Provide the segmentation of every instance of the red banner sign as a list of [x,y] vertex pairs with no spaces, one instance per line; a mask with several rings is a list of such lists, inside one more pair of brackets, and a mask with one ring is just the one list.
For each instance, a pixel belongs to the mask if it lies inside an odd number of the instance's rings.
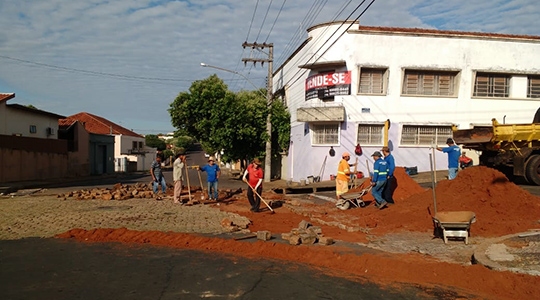
[[313,75],[306,79],[305,86],[306,100],[320,97],[331,97],[337,95],[350,95],[351,75],[351,71],[346,71],[344,72],[338,72],[324,73]]

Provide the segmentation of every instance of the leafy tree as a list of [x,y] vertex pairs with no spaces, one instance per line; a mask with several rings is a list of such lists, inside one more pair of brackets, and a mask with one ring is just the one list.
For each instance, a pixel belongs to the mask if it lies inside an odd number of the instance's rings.
[[157,135],[149,134],[145,136],[145,144],[150,147],[155,148],[157,148],[157,150],[165,150],[166,148],[166,142],[161,139],[159,139]]
[[[269,110],[266,104],[265,90],[231,92],[217,75],[213,75],[205,79],[194,82],[187,92],[181,92],[171,104],[169,110],[173,126],[186,135],[192,136],[200,142],[203,148],[209,153],[217,152],[223,150],[225,160],[230,161],[264,156],[265,142],[267,138],[266,127],[266,120]],[[277,101],[271,107],[273,115],[271,119],[273,126],[272,136],[275,144],[275,156],[280,151],[288,149],[290,132],[289,115],[285,107]]]

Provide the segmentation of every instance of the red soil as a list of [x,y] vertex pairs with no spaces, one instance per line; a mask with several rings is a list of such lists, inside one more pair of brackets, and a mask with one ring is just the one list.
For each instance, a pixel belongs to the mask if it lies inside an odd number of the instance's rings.
[[[147,232],[130,231],[125,229],[100,229],[88,231],[75,229],[58,237],[92,241],[116,241],[132,243],[147,243],[172,247],[213,251],[255,258],[260,256],[310,264],[331,272],[352,274],[383,284],[403,282],[425,285],[442,285],[455,287],[482,298],[513,299],[528,299],[540,294],[539,278],[533,276],[493,271],[478,265],[464,266],[436,261],[428,257],[415,254],[399,255],[348,254],[338,253],[336,247],[292,246],[270,242],[245,243],[239,241],[209,238],[177,233]],[[402,168],[398,168],[395,175],[398,185],[394,195],[396,204],[380,211],[371,206],[340,211],[331,203],[320,205],[301,205],[303,215],[296,214],[284,207],[276,208],[276,214],[271,214],[267,211],[260,213],[249,213],[249,204],[244,194],[219,206],[221,210],[231,211],[247,216],[253,223],[250,227],[251,231],[268,230],[275,235],[295,229],[301,220],[307,220],[321,226],[324,234],[335,239],[354,242],[367,241],[367,235],[381,236],[391,232],[408,231],[432,232],[433,226],[434,203],[431,189],[424,189],[408,176]],[[457,178],[451,181],[445,180],[439,182],[435,190],[438,211],[466,210],[475,212],[478,221],[471,226],[471,236],[495,237],[524,231],[540,227],[540,199],[508,181],[501,172],[481,166],[466,169],[458,174]],[[337,221],[351,227],[359,227],[365,230],[351,232],[337,227],[318,224],[313,221],[318,219],[328,222]],[[265,192],[263,196],[266,201],[280,199],[280,195]],[[372,199],[371,195],[365,195],[364,200]]]

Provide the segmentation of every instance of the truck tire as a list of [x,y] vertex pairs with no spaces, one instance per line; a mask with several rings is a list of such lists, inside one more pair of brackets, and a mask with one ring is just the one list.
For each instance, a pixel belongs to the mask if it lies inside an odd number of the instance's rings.
[[528,160],[525,167],[526,179],[531,183],[533,183],[540,186],[540,155],[532,155]]

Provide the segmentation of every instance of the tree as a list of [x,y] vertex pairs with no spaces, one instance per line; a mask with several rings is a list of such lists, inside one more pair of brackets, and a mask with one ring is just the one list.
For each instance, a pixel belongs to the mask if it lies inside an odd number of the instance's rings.
[[280,101],[273,101],[271,109],[272,109],[271,121],[272,125],[272,152],[274,156],[282,152],[288,151],[290,144],[290,133],[291,129],[290,124],[290,114],[284,104]]
[[149,134],[145,136],[145,144],[150,147],[155,148],[157,148],[157,150],[165,150],[166,148],[166,142],[161,139],[159,139],[157,135]]

